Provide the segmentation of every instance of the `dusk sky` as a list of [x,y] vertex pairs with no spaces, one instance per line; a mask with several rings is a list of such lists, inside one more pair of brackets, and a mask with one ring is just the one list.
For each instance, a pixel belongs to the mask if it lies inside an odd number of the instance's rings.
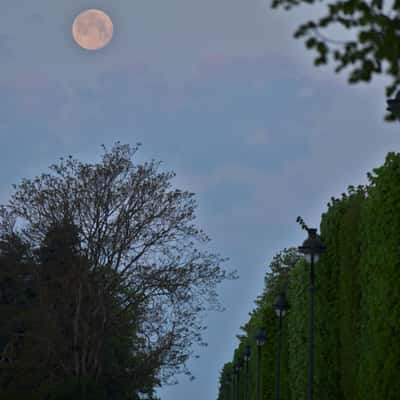
[[[209,313],[206,317],[208,347],[195,349],[200,358],[191,361],[188,366],[196,377],[194,381],[178,375],[179,384],[159,390],[162,400],[216,400],[219,374],[224,363],[231,360],[240,330],[263,287],[263,278],[274,255],[285,248],[301,245],[306,236],[295,220],[299,214],[310,227],[319,228],[321,214],[326,211],[331,196],[338,197],[351,185],[367,184],[367,172],[383,164],[387,151],[399,151],[400,124],[383,122],[386,107],[385,86],[392,81],[385,77],[374,78],[369,84],[347,85],[347,69],[336,75],[333,66],[313,67],[314,53],[306,49],[303,41],[291,37],[299,23],[326,13],[326,5],[302,6],[292,11],[270,10],[270,0],[90,0],[2,0],[0,14],[0,161],[0,201],[6,204],[12,192],[12,184],[48,171],[49,165],[70,154],[84,162],[99,162],[103,143],[109,148],[118,140],[123,144],[143,143],[136,156],[137,162],[160,160],[165,171],[175,171],[177,175],[172,182],[177,188],[194,192],[198,203],[197,224],[212,240],[206,249],[231,259],[223,264],[227,270],[237,269],[240,279],[224,283],[219,289],[221,304],[227,308],[223,313]],[[114,35],[108,46],[96,51],[84,50],[75,43],[71,34],[72,23],[79,13],[90,8],[104,10],[114,22]],[[332,32],[339,39],[347,38],[351,33]]]

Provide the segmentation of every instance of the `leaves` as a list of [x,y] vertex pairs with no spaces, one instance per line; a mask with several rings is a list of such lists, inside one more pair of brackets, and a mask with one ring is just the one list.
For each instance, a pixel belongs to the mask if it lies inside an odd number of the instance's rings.
[[[374,0],[370,3],[359,0],[337,1],[327,5],[328,13],[317,21],[311,20],[299,25],[293,35],[294,39],[304,37],[306,49],[314,49],[317,53],[314,59],[314,65],[319,66],[328,63],[328,54],[332,52],[335,65],[335,72],[338,73],[351,64],[356,64],[349,73],[348,82],[354,84],[361,82],[369,82],[375,74],[382,74],[381,63],[386,62],[390,65],[387,72],[392,78],[392,84],[386,87],[386,96],[391,96],[398,88],[399,84],[400,36],[398,11],[400,7],[399,2],[395,1],[391,6],[394,13],[388,11],[387,15],[382,12],[385,3],[381,0]],[[358,29],[358,41],[339,41],[323,36],[318,29],[332,26],[338,24],[346,29]],[[287,10],[304,3],[313,4],[315,0],[272,0],[271,8],[282,7]],[[397,120],[391,115],[385,115],[384,120],[389,122]],[[341,46],[342,51],[338,50],[337,46]]]
[[[327,249],[315,266],[314,343],[314,393],[318,399],[374,400],[380,398],[395,398],[400,390],[400,381],[395,379],[400,354],[399,329],[398,323],[400,315],[400,294],[398,287],[400,280],[400,153],[388,152],[384,165],[373,169],[373,173],[367,172],[369,185],[348,186],[338,199],[331,197],[327,212],[323,213],[320,224],[321,238]],[[276,318],[273,314],[271,306],[275,293],[285,287],[290,308],[284,319],[282,355],[282,399],[307,399],[307,381],[309,330],[309,265],[301,258],[297,258],[296,249],[290,251],[286,250],[274,257],[265,276],[264,292],[256,299],[257,308],[250,313],[250,318],[241,329],[246,334],[237,336],[240,342],[233,355],[233,363],[242,357],[244,348],[248,342],[255,351],[254,334],[259,327],[267,328],[267,340],[262,350],[262,399],[274,399],[274,363],[276,359]],[[257,364],[251,359],[250,366],[250,377],[257,376]],[[300,216],[296,220],[304,230],[308,228]],[[227,373],[230,363],[226,363],[223,372],[224,377]],[[250,395],[251,400],[257,399],[253,390]],[[219,400],[226,399],[221,390]],[[251,377],[251,387],[255,387],[255,381]],[[243,383],[239,389],[243,395]]]
[[[105,148],[100,163],[86,164],[70,157],[50,166],[50,173],[44,173],[32,179],[24,179],[17,185],[9,203],[0,211],[0,227],[7,233],[14,232],[13,218],[24,226],[18,234],[22,244],[28,244],[29,256],[38,272],[40,304],[38,318],[41,336],[49,342],[49,355],[44,355],[44,344],[34,345],[34,354],[42,357],[46,369],[58,379],[64,374],[100,378],[103,373],[122,374],[120,385],[133,391],[145,390],[150,393],[155,385],[169,382],[178,373],[191,374],[186,365],[193,352],[192,344],[206,345],[202,336],[204,326],[202,320],[205,309],[221,311],[216,288],[224,279],[236,279],[236,272],[228,273],[220,265],[228,259],[196,249],[196,244],[206,244],[210,239],[194,225],[196,203],[193,193],[172,188],[171,180],[176,173],[158,171],[160,162],[153,161],[135,166],[132,159],[138,148],[117,142],[110,151]],[[44,374],[43,379],[51,379]]]

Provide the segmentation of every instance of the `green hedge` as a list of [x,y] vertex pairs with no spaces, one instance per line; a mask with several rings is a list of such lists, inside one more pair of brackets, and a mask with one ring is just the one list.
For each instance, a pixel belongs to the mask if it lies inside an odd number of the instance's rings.
[[[384,165],[373,170],[374,174],[366,173],[370,184],[365,187],[359,185],[356,189],[351,185],[339,200],[332,197],[327,211],[321,215],[320,236],[327,249],[315,266],[314,366],[314,398],[321,400],[394,400],[399,398],[400,388],[400,217],[400,154],[388,153]],[[250,362],[250,400],[256,400],[257,350],[254,339],[257,329],[261,326],[267,329],[267,340],[262,350],[262,400],[274,400],[277,333],[277,318],[272,308],[275,297],[281,289],[285,289],[290,308],[284,318],[281,366],[281,400],[306,400],[307,392],[309,297],[309,266],[293,247],[278,254],[270,264],[270,272],[266,272],[264,293],[256,300],[257,308],[251,312],[249,321],[241,328],[244,334],[238,336],[239,344],[234,353],[233,362],[242,356],[246,343],[251,344],[253,356]],[[229,390],[220,391],[219,400],[232,400]],[[227,363],[224,368],[225,377],[231,375],[232,363]],[[241,379],[240,400],[244,400],[245,379]],[[228,386],[221,374],[221,388]],[[282,268],[289,259],[290,267]]]

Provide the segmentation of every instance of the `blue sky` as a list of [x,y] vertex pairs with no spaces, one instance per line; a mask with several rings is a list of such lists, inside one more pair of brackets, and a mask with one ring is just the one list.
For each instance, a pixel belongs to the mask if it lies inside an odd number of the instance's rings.
[[[386,78],[376,78],[368,85],[348,86],[345,72],[336,76],[333,66],[316,68],[312,64],[313,56],[291,34],[300,23],[320,14],[326,6],[305,6],[290,12],[271,10],[266,0],[173,0],[63,1],[41,0],[2,0],[0,16],[0,161],[0,200],[5,203],[12,192],[11,184],[46,171],[50,164],[69,154],[87,162],[98,161],[102,143],[109,147],[116,141],[143,144],[138,154],[138,162],[154,159],[163,161],[163,169],[177,172],[174,184],[181,189],[195,192],[198,203],[197,223],[212,239],[208,249],[230,258],[224,267],[238,270],[241,279],[221,285],[219,293],[226,312],[206,315],[208,348],[197,349],[200,358],[188,364],[197,379],[192,382],[182,375],[178,385],[162,389],[159,393],[163,400],[211,400],[217,397],[219,370],[232,356],[240,326],[245,323],[261,290],[266,269],[273,256],[285,247],[300,245],[305,237],[295,219],[300,214],[307,224],[319,228],[321,213],[325,212],[331,196],[339,197],[349,185],[367,184],[366,173],[383,163],[387,151],[398,151],[400,125],[384,123]],[[88,8],[99,8],[108,13],[114,22],[114,37],[109,46],[98,52],[88,52],[78,47],[71,38],[71,26],[76,14]],[[334,32],[341,40],[351,33]]]

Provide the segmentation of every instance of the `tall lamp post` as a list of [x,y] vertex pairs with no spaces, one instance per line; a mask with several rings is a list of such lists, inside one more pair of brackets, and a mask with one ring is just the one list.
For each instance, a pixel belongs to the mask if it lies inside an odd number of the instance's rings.
[[256,340],[258,357],[257,358],[257,395],[256,400],[260,400],[260,377],[261,357],[261,347],[265,344],[266,334],[265,330],[261,328],[260,328],[255,338]]
[[234,377],[233,394],[233,398],[234,400],[238,400],[237,393],[237,389],[236,389],[238,385],[238,374],[239,372],[236,364],[235,363],[233,371]]
[[228,376],[225,381],[225,392],[226,400],[234,400],[231,397],[231,383],[232,381],[230,376]]
[[237,376],[236,365],[233,366],[232,375],[232,390],[231,394],[232,396],[232,400],[236,400],[235,396],[236,394],[236,386]]
[[278,317],[278,339],[277,354],[276,369],[275,394],[276,400],[279,400],[280,396],[280,363],[281,353],[282,331],[282,318],[289,306],[288,305],[284,292],[280,292],[276,300],[272,307],[274,308],[276,313]]
[[242,361],[240,359],[236,362],[235,366],[236,376],[237,377],[236,382],[236,400],[240,400],[240,370],[242,365]]
[[235,393],[234,388],[235,380],[235,376],[234,367],[231,372],[230,380],[231,384],[230,387],[230,398],[231,400],[235,400]]
[[245,350],[244,357],[246,368],[246,385],[245,400],[248,400],[249,398],[249,362],[251,355],[251,349],[249,345],[247,345]]
[[298,247],[299,252],[303,253],[307,262],[311,264],[310,273],[310,306],[309,329],[309,356],[308,379],[308,400],[313,400],[313,381],[314,369],[313,348],[314,340],[313,333],[314,317],[314,263],[318,262],[320,254],[324,252],[326,248],[320,240],[317,234],[317,229],[313,228],[306,228],[309,236],[303,243],[303,245]]

